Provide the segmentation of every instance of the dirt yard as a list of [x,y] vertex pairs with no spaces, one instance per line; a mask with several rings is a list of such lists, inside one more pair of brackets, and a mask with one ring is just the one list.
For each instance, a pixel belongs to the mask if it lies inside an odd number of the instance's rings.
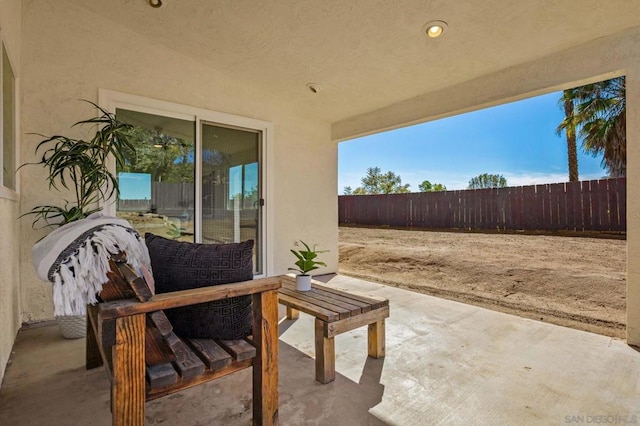
[[340,227],[340,257],[339,272],[343,274],[543,321],[620,338],[624,338],[626,299],[626,240],[615,239],[511,234],[416,231]]

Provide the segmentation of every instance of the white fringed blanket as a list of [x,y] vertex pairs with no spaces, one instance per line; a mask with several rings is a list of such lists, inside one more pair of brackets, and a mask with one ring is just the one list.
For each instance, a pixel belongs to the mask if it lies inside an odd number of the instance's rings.
[[110,270],[109,261],[111,255],[124,250],[127,254],[127,261],[136,271],[144,267],[151,271],[148,251],[144,242],[140,236],[126,220],[95,213],[85,219],[73,222],[58,228],[34,245],[32,250],[34,266],[40,279],[53,283],[54,312],[56,316],[65,315],[83,315],[86,311],[86,303],[97,303],[96,296],[102,289],[102,285],[109,280],[106,274]]

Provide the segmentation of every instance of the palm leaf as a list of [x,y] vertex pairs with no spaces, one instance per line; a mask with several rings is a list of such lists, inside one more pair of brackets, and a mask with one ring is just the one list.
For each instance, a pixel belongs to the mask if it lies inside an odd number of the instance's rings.
[[75,201],[71,202],[65,201],[65,207],[51,206],[36,206],[26,215],[35,215],[36,219],[32,225],[41,220],[50,224],[54,221],[65,223],[80,219],[100,210],[95,204],[119,194],[119,186],[117,176],[109,170],[108,159],[112,156],[120,167],[126,163],[126,158],[135,158],[135,148],[130,140],[134,127],[116,119],[115,115],[110,113],[93,102],[85,101],[99,110],[99,114],[95,117],[77,122],[73,126],[91,125],[97,127],[91,140],[75,139],[60,135],[48,136],[38,135],[45,138],[36,146],[36,153],[41,153],[40,161],[36,163],[27,163],[22,165],[41,165],[49,171],[47,179],[50,189],[67,189],[74,193]]

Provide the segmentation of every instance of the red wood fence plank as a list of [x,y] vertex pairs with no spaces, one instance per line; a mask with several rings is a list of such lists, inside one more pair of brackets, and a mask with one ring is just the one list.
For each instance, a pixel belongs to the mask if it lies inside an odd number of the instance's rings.
[[576,195],[579,191],[579,187],[575,185],[575,182],[568,182],[565,184],[566,198],[567,230],[575,230],[577,221],[576,215],[575,202],[575,198],[580,195]]
[[462,203],[463,203],[461,195],[462,191],[454,191],[453,208],[454,206],[454,226],[457,228],[463,228],[463,210]]
[[509,208],[511,193],[510,188],[499,188],[497,192],[496,205],[497,203],[497,227],[500,229],[513,229],[511,226],[511,211]]
[[524,229],[524,215],[522,199],[522,186],[509,188],[509,211],[510,215],[506,216],[506,220],[510,220],[511,224],[506,226],[509,229]]
[[537,185],[536,188],[537,193],[540,198],[542,202],[542,207],[543,213],[542,218],[542,224],[540,225],[542,228],[553,229],[553,211],[551,207],[551,202],[550,185],[546,184],[544,185]]
[[501,225],[501,221],[499,220],[500,214],[499,216],[498,199],[499,189],[494,187],[491,191],[491,198],[487,207],[490,212],[491,222],[491,229],[500,229]]
[[609,198],[608,179],[603,179],[598,181],[599,188],[598,192],[599,206],[600,226],[600,230],[606,231],[611,229],[611,223],[609,202]]
[[600,204],[600,200],[598,195],[599,187],[599,180],[591,180],[590,183],[590,190],[591,212],[591,230],[602,230],[601,220],[600,213],[601,215]]
[[566,210],[565,191],[565,187],[564,183],[555,184],[549,185],[550,193],[550,208],[552,220],[552,229],[559,230],[567,229]]
[[618,198],[617,202],[618,210],[618,215],[620,223],[618,231],[626,231],[626,214],[627,182],[626,178],[618,178],[616,184],[618,191],[617,190]]
[[609,227],[609,231],[618,231],[620,227],[620,219],[618,215],[618,179],[610,179],[608,182],[608,187]]
[[524,216],[524,230],[532,230],[539,229],[542,213],[541,205],[538,201],[536,191],[536,186],[530,185],[532,186],[524,186],[523,189]]
[[591,209],[592,208],[591,197],[591,181],[581,181],[582,206],[583,226],[583,230],[592,230],[593,228]]

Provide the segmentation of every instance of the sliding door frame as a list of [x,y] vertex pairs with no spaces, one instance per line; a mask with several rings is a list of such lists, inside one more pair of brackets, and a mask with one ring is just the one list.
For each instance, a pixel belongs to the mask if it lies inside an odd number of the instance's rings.
[[[273,216],[272,180],[270,170],[273,151],[273,126],[270,122],[160,100],[103,89],[99,89],[98,104],[107,111],[115,113],[117,108],[180,119],[195,122],[195,221],[194,225],[196,242],[201,242],[202,228],[202,150],[201,135],[203,123],[216,124],[224,126],[231,126],[261,132],[260,161],[260,168],[261,197],[264,201],[264,205],[260,211],[262,225],[260,231],[261,246],[260,248],[263,272],[255,277],[271,276],[273,269]],[[104,207],[104,213],[115,217],[116,211],[116,199],[107,203]],[[115,160],[111,159],[110,169],[115,170]]]

